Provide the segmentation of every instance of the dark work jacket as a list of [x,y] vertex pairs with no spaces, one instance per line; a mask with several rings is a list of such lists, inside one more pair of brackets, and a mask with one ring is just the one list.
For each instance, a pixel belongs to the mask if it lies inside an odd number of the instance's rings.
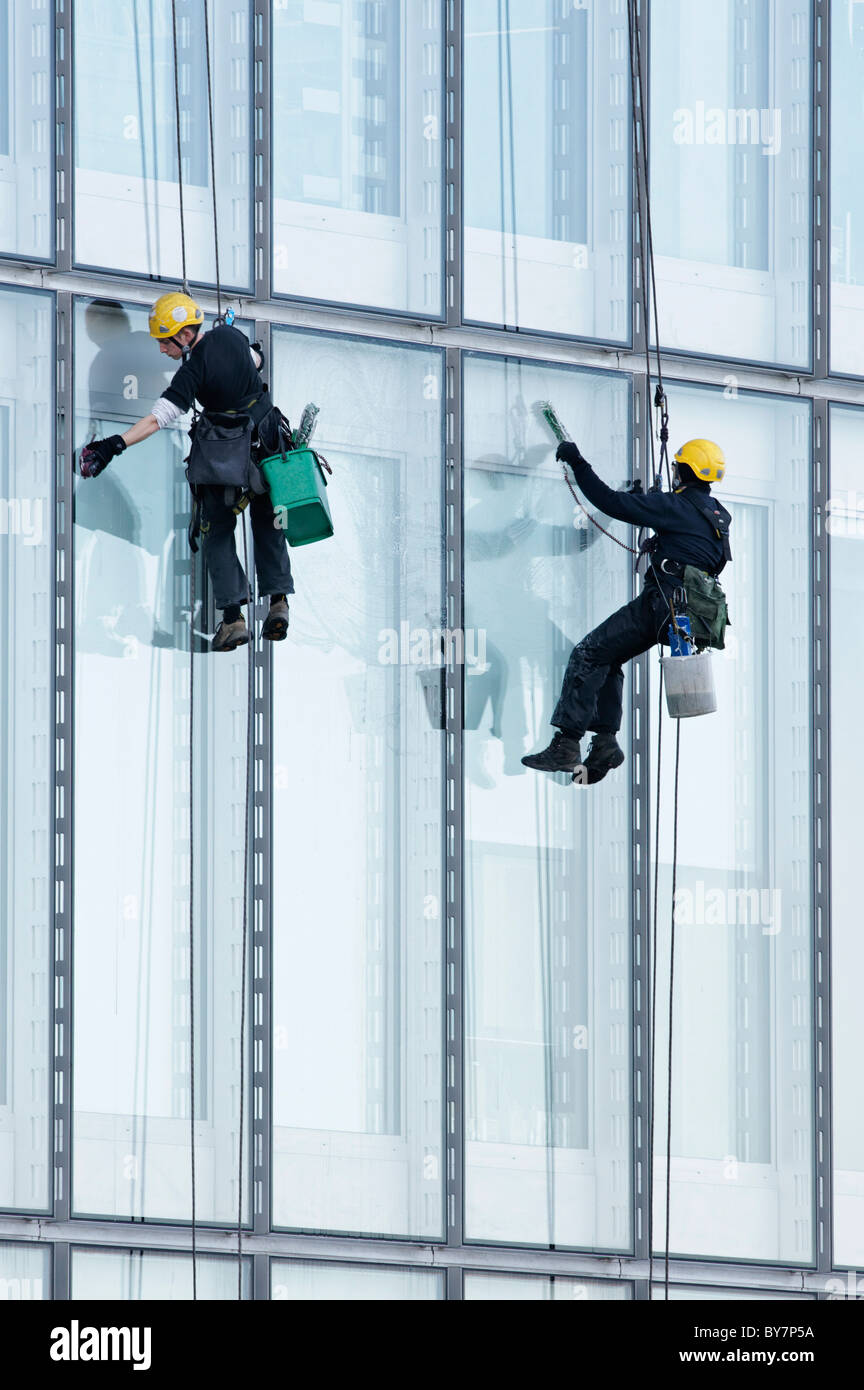
[[[684,495],[685,489],[674,492],[622,493],[607,486],[585,460],[572,466],[575,481],[588,500],[608,516],[641,528],[649,528],[656,533],[656,546],[652,551],[652,560],[656,562],[668,558],[714,574],[723,563],[723,546],[712,525]],[[708,483],[695,483],[692,488],[710,496]]]

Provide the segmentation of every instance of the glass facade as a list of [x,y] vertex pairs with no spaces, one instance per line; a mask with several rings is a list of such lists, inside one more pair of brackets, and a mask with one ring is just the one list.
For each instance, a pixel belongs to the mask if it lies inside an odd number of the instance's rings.
[[[831,1298],[864,1259],[864,1152],[855,1033],[863,972],[856,864],[861,503],[857,480],[864,426],[856,282],[861,6],[848,0],[641,0],[652,220],[671,441],[717,439],[729,465],[718,494],[733,516],[727,647],[713,656],[718,712],[676,725],[662,707],[656,650],[625,668],[622,766],[594,787],[527,771],[520,759],[542,745],[572,646],[637,592],[631,527],[609,520],[605,537],[573,502],[539,406],[550,401],[602,479],[618,491],[650,475],[650,396],[641,310],[627,0],[237,0],[210,8],[217,218],[212,206],[204,0],[0,1],[0,789],[0,1299],[191,1299],[193,1198],[197,1297],[225,1301],[241,1298],[289,1301],[645,1301],[663,1293],[667,1176],[672,1299]],[[223,298],[264,353],[271,394],[294,425],[314,401],[335,535],[290,551],[295,586],[287,641],[214,655],[215,601],[203,555],[189,550],[188,416],[118,456],[96,480],[80,477],[77,451],[146,417],[175,369],[147,334],[149,303],[182,280],[181,183],[189,289],[214,323],[217,231]],[[235,538],[255,558],[247,512],[239,512]]]

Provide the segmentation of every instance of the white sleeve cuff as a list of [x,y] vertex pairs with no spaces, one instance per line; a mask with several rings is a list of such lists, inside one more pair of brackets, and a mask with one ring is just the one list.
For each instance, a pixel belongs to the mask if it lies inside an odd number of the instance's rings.
[[173,424],[185,413],[174,403],[161,396],[154,404],[151,412],[157,421],[160,428],[165,428]]

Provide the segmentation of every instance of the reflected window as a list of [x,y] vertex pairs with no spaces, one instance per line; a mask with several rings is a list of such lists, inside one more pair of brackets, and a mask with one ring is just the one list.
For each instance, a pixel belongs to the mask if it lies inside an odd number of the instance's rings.
[[51,1248],[44,1245],[39,1245],[8,1242],[0,1242],[0,1301],[28,1301],[49,1299],[51,1295]]
[[0,655],[0,1025],[0,1207],[43,1212],[49,1204],[51,1187],[50,1108],[52,1081],[52,833],[54,756],[53,733],[53,362],[54,297],[45,293],[4,289],[0,291],[0,610],[4,627]]
[[464,11],[464,313],[467,320],[619,342],[629,339],[629,180],[630,152],[628,36],[624,5],[562,4],[560,0],[466,0]]
[[[74,0],[75,115],[75,263],[161,278],[181,276],[180,213],[171,0]],[[220,270],[221,284],[241,290],[251,285],[251,0],[234,0],[222,23],[218,7],[210,5],[212,74]],[[188,277],[198,283],[215,283],[215,268],[203,0],[176,0],[181,151]]]
[[745,6],[731,0],[696,6],[687,0],[651,0],[650,131],[652,214],[661,345],[733,358],[808,367],[810,360],[810,127],[811,27],[810,0],[754,0]]
[[403,1269],[355,1264],[328,1264],[321,1262],[273,1259],[271,1263],[271,1299],[279,1301],[417,1301],[440,1300],[444,1298],[444,1271]]
[[[671,1251],[680,1255],[807,1264],[813,1245],[810,773],[810,406],[805,402],[674,384],[669,390],[673,445],[698,436],[719,442],[728,466],[715,495],[731,513],[732,560],[721,576],[731,618],[723,650],[712,654],[718,709],[709,716],[672,722],[663,707],[656,1017],[655,1024],[654,1247],[665,1248],[669,956],[676,730],[680,735],[672,1076]],[[650,655],[652,727],[651,762],[656,776],[659,661]]]
[[830,359],[832,371],[864,376],[864,185],[861,178],[860,137],[864,115],[864,6],[856,0],[838,0],[831,6],[830,99],[830,130],[831,308],[830,318],[831,330]]
[[571,649],[588,631],[631,597],[627,558],[577,510],[555,459],[555,443],[533,406],[551,399],[602,476],[615,486],[629,478],[629,384],[619,377],[472,355],[465,362],[465,631],[476,639],[476,660],[465,669],[466,1234],[470,1239],[622,1249],[630,1243],[630,843],[628,770],[591,789],[575,788],[568,777],[530,772],[519,759],[548,741],[552,714]]
[[0,253],[47,261],[53,257],[54,102],[53,79],[54,9],[45,0],[0,0]]
[[[194,801],[195,1087],[198,1220],[236,1222],[239,1106],[239,1052],[247,688],[246,650],[215,659],[210,651],[201,557],[196,577],[194,746],[190,755],[189,669],[190,611],[189,492],[184,473],[188,418],[119,455],[97,479],[75,479],[75,868],[73,1201],[76,1212],[110,1217],[188,1220],[190,1215],[189,822],[190,776]],[[145,414],[167,383],[166,361],[147,332],[147,311],[104,300],[75,304],[75,445],[123,431]]]
[[286,0],[273,11],[273,285],[275,293],[436,316],[442,313],[442,165],[443,117],[442,6],[439,0],[335,0],[319,4]]
[[[136,1300],[148,1301],[189,1300],[193,1298],[193,1262],[190,1254],[150,1250],[108,1250],[73,1248],[71,1255],[71,1300],[117,1301]],[[195,1277],[197,1298],[205,1300],[238,1300],[238,1262],[230,1257],[197,1254],[195,1258]],[[241,1278],[242,1298],[251,1298],[251,1260],[244,1257]]]
[[851,1044],[859,1025],[864,964],[859,867],[854,849],[864,831],[864,807],[861,796],[862,757],[860,731],[860,678],[864,656],[861,615],[864,604],[864,497],[861,468],[864,410],[841,406],[830,407],[830,491],[827,527],[830,540],[832,667],[830,719],[832,756],[831,775],[832,857],[831,871],[832,959],[834,1226],[834,1259],[838,1265],[864,1266],[864,1128],[858,1048]]
[[274,958],[273,993],[274,1223],[281,1226],[435,1238],[442,1234],[442,957],[443,739],[440,692],[449,643],[443,645],[442,358],[440,351],[273,329],[273,364],[278,398],[294,420],[309,399],[321,408],[316,441],[334,469],[329,489],[336,535],[292,554],[296,588],[288,650],[277,653],[274,676]]
[[570,1301],[627,1300],[632,1298],[632,1285],[615,1281],[577,1278],[564,1276],[518,1275],[466,1271],[464,1278],[464,1301],[471,1301]]

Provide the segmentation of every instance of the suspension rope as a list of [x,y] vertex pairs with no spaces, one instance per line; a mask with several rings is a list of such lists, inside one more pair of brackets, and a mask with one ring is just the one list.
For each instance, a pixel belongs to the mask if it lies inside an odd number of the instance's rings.
[[176,143],[178,168],[179,212],[180,220],[182,283],[184,293],[189,294],[189,286],[187,274],[183,174],[181,137],[179,75],[176,0],[172,0],[173,73],[174,77]]
[[242,1284],[243,1154],[245,1107],[245,1039],[247,976],[249,835],[252,789],[251,773],[253,752],[254,642],[255,621],[249,571],[246,513],[245,507],[242,516],[243,547],[247,594],[247,615],[251,638],[248,644],[246,754],[246,771],[244,833],[241,964],[240,1059],[238,1171],[237,1248],[238,1270],[238,1301],[243,1297]]
[[213,120],[212,82],[210,52],[209,21],[209,11],[208,0],[203,0],[204,10],[205,54],[207,86],[210,165],[212,198],[217,306],[217,322],[222,320],[222,301],[220,277],[218,228],[215,158],[215,134]]
[[675,897],[677,882],[678,822],[678,796],[681,724],[679,719],[676,723],[676,741],[674,789],[672,879],[670,925],[670,954],[668,1020],[666,1163],[665,1186],[665,1236],[664,1299],[669,1300],[670,1254],[672,1106],[673,1034],[674,976],[675,954]]

